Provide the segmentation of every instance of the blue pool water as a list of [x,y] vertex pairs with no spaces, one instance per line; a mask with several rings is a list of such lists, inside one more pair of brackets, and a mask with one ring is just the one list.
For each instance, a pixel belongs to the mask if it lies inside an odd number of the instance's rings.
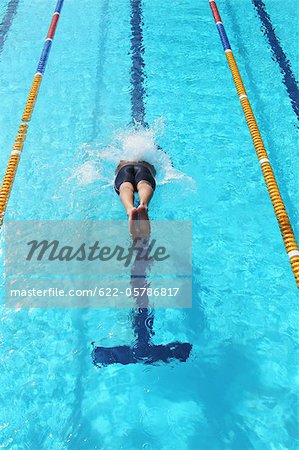
[[[129,310],[8,310],[1,304],[0,448],[42,450],[81,449],[245,450],[250,449],[286,450],[298,448],[298,294],[277,224],[207,1],[201,0],[143,0],[143,29],[146,120],[156,133],[158,143],[185,178],[176,175],[159,186],[151,206],[151,218],[193,220],[193,308],[189,310],[160,310],[156,312],[154,342],[188,341],[193,345],[191,358],[186,363],[157,366],[112,366],[97,370],[91,363],[91,342],[106,346],[127,344],[133,340]],[[124,214],[111,187],[113,160],[105,155],[118,138],[127,134],[131,120],[131,32],[129,0],[66,0],[7,211],[7,219],[124,219]],[[298,161],[297,120],[276,45],[272,44],[252,1],[219,0],[218,6],[242,74],[292,222],[298,238]],[[0,34],[0,161],[3,174],[55,4],[54,0],[0,1]],[[263,0],[264,5],[293,75],[298,79],[298,56],[295,44],[298,39],[298,16],[293,3],[282,0]]]

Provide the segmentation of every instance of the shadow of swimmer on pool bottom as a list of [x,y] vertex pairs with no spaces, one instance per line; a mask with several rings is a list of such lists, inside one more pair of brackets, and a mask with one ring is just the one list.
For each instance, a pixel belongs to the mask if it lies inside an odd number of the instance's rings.
[[[149,364],[169,363],[176,360],[180,362],[186,362],[190,355],[192,347],[191,343],[182,343],[177,341],[167,344],[153,345],[152,338],[155,334],[153,329],[154,321],[154,310],[150,308],[148,295],[146,289],[142,296],[142,288],[148,288],[150,284],[146,276],[152,261],[145,258],[138,262],[138,271],[142,273],[136,276],[136,260],[131,269],[131,278],[130,283],[132,287],[132,292],[138,292],[138,296],[135,297],[136,303],[136,309],[133,309],[131,314],[132,318],[132,326],[135,336],[135,341],[130,345],[122,345],[111,347],[96,346],[92,343],[94,347],[92,353],[93,362],[96,366],[101,367],[107,366],[113,364],[120,364],[125,365],[138,363]],[[144,238],[142,250],[146,253],[148,250],[148,240]]]

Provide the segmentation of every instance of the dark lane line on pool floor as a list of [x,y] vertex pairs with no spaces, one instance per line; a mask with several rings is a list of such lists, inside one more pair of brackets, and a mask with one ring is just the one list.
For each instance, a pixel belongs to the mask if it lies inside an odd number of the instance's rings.
[[7,37],[10,28],[17,11],[17,8],[19,4],[19,0],[10,0],[7,6],[6,12],[0,24],[0,55],[1,55],[5,41]]
[[[131,269],[130,284],[134,293],[137,288],[138,295],[134,296],[136,301],[136,308],[132,309],[131,314],[132,326],[134,334],[134,342],[129,345],[121,345],[110,347],[96,346],[93,341],[92,361],[98,367],[104,367],[113,364],[120,364],[124,365],[140,363],[145,364],[152,364],[171,363],[175,361],[184,362],[188,360],[193,346],[187,342],[174,341],[170,343],[156,345],[152,343],[152,338],[155,334],[153,327],[154,323],[154,310],[150,306],[149,298],[146,289],[151,286],[148,276],[152,260],[143,259],[145,260],[136,262]],[[144,85],[145,76],[144,71],[145,64],[144,59],[142,0],[131,0],[131,59],[132,63],[131,70],[131,103],[132,125],[138,125],[146,128],[148,125],[145,120],[145,110],[144,99],[146,92]],[[139,243],[142,254],[146,254],[150,245],[150,241],[144,241]],[[142,289],[146,290],[142,293]]]
[[291,103],[293,109],[299,121],[299,94],[298,83],[292,70],[289,59],[288,59],[276,34],[274,27],[273,27],[269,13],[266,10],[266,6],[262,0],[251,0],[257,12],[263,27],[265,36],[267,38],[276,61],[279,65],[281,72],[283,75],[283,83],[285,84]]
[[[243,59],[246,68],[248,83],[251,91],[255,98],[256,111],[265,111],[267,107],[267,102],[268,96],[264,97],[262,94],[263,89],[257,81],[253,71],[251,61],[244,39],[247,40],[241,29],[235,10],[232,6],[232,0],[227,0],[226,3],[227,9],[227,13],[230,17],[231,21],[234,25],[234,38],[239,50],[240,55]],[[259,114],[259,122],[263,130],[265,130],[266,141],[271,153],[271,159],[275,168],[275,171],[280,181],[280,189],[287,204],[289,213],[292,219],[292,223],[297,223],[299,219],[298,209],[296,207],[293,200],[293,196],[289,192],[289,181],[284,167],[281,163],[279,155],[276,141],[271,131],[271,124],[264,114]]]
[[134,125],[137,123],[147,128],[147,124],[145,121],[145,111],[144,98],[146,93],[144,85],[145,78],[144,69],[145,65],[144,60],[143,31],[142,26],[143,26],[142,9],[142,0],[131,0],[131,30],[132,34],[131,41],[131,58],[132,62],[131,71],[131,104],[132,124]]

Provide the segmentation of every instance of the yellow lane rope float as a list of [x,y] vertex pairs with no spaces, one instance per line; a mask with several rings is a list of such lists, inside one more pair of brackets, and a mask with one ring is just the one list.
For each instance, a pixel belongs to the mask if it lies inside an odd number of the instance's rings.
[[24,110],[22,118],[22,122],[19,126],[18,132],[16,137],[14,143],[7,166],[0,190],[0,227],[2,226],[7,205],[13,184],[21,154],[28,129],[28,122],[30,121],[38,94],[42,78],[47,62],[57,25],[64,0],[58,0],[47,35],[36,73],[33,80],[31,87]]
[[268,155],[264,146],[262,138],[253,112],[236,62],[216,4],[214,0],[209,0],[210,4],[216,24],[223,46],[227,60],[241,104],[245,117],[252,139],[261,167],[270,197],[275,213],[280,229],[283,240],[296,281],[297,287],[299,287],[299,251],[295,236],[283,201],[270,163]]

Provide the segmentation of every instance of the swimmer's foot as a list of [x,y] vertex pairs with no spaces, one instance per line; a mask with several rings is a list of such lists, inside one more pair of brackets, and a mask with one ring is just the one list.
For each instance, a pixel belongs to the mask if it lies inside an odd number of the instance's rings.
[[150,224],[148,213],[148,209],[146,205],[141,204],[137,209],[140,221],[139,220],[141,236],[146,238],[150,236],[151,229]]
[[136,239],[140,234],[139,224],[138,217],[138,212],[137,208],[132,208],[132,210],[128,213],[129,225],[130,234],[131,234],[133,239]]
[[143,204],[141,204],[137,209],[139,216],[140,220],[149,220],[148,214],[148,210],[147,206],[146,206]]

